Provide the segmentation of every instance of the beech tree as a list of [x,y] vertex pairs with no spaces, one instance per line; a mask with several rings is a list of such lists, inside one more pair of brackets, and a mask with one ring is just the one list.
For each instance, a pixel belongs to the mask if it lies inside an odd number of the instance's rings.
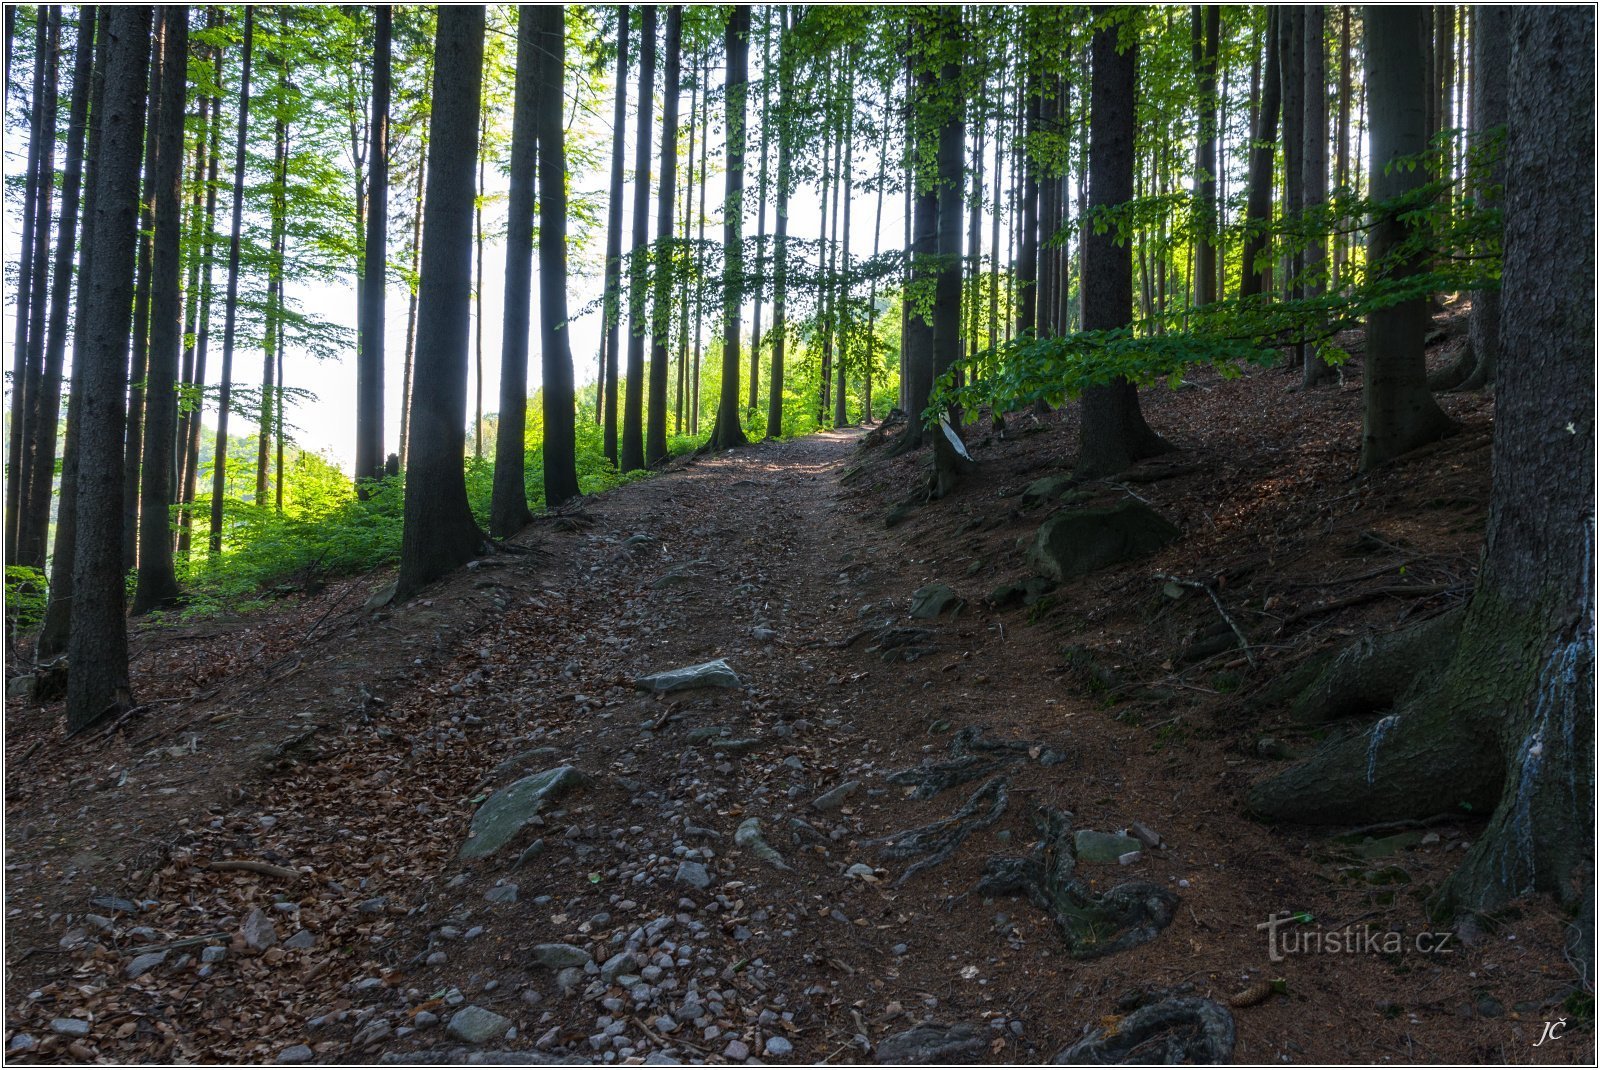
[[653,466],[667,458],[667,396],[672,305],[671,290],[673,257],[671,253],[676,174],[683,12],[680,4],[668,8],[665,48],[665,75],[661,155],[658,197],[657,236],[651,330],[652,341],[649,371],[645,463]]
[[565,50],[566,46],[565,7],[559,4],[524,9],[523,15],[533,18],[538,32],[533,44],[539,54],[536,122],[539,149],[541,359],[544,436],[543,473],[546,507],[559,506],[580,495],[575,460],[574,372],[571,353],[567,301],[567,178],[564,121]]
[[741,345],[740,314],[744,283],[743,274],[742,225],[750,12],[749,5],[735,5],[728,19],[725,36],[726,62],[726,155],[723,250],[723,337],[721,389],[715,422],[707,445],[710,450],[725,450],[748,443],[741,425],[739,389]]
[[630,10],[626,4],[617,8],[617,55],[614,95],[611,164],[607,217],[603,310],[604,326],[597,389],[597,418],[603,413],[604,452],[614,466],[618,460],[617,396],[618,352],[620,329],[621,232],[622,222]]
[[647,282],[649,185],[653,96],[654,87],[657,8],[654,4],[642,6],[642,20],[634,185],[632,203],[632,237],[629,261],[629,330],[619,468],[625,472],[642,468],[645,462],[643,437],[644,339],[647,328],[646,286]]
[[359,486],[363,480],[381,479],[384,474],[384,349],[389,180],[392,28],[392,11],[388,5],[374,6],[375,36],[372,65],[371,115],[369,133],[366,228],[361,276],[363,280],[358,337],[355,477]]

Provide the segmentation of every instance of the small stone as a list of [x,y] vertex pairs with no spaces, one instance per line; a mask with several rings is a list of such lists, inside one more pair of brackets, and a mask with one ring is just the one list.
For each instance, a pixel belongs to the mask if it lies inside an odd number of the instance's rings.
[[1074,846],[1077,859],[1083,862],[1117,862],[1126,854],[1140,851],[1142,843],[1134,838],[1113,833],[1106,833],[1088,829],[1079,829],[1074,834]]
[[486,893],[485,897],[489,902],[499,904],[513,904],[517,901],[518,885],[509,883],[492,888]]
[[278,936],[275,926],[267,915],[259,909],[253,909],[247,917],[241,929],[241,933],[247,946],[255,950],[263,950],[277,944]]
[[669,1034],[675,1031],[679,1028],[679,1023],[671,1017],[666,1015],[662,1015],[655,1018],[654,1027],[659,1033],[665,1034]]
[[154,969],[165,961],[167,956],[167,951],[158,951],[140,955],[131,960],[125,968],[124,972],[127,980],[135,980]]
[[1441,836],[1436,832],[1427,832],[1419,842],[1419,846],[1435,846],[1441,842]]
[[793,1044],[787,1039],[781,1036],[770,1036],[765,1043],[765,1054],[771,1057],[784,1057],[793,1053]]
[[581,968],[591,961],[591,956],[581,948],[569,944],[559,943],[547,943],[533,946],[531,954],[535,964],[551,969],[560,970],[571,968]]
[[854,863],[845,872],[845,877],[871,881],[878,879],[872,867],[863,863]]
[[742,1061],[748,1058],[750,1054],[749,1046],[741,1040],[736,1039],[729,1042],[723,1052],[724,1057],[736,1061]]
[[58,1035],[75,1038],[87,1037],[91,1029],[90,1023],[82,1019],[70,1018],[54,1018],[50,1023],[50,1028],[52,1032]]
[[860,785],[859,781],[852,780],[845,782],[816,798],[812,803],[812,807],[820,812],[830,812],[840,809],[846,800]]
[[684,861],[679,864],[675,877],[677,883],[689,885],[698,889],[705,889],[711,885],[711,877],[706,867],[703,863],[691,861]]
[[909,949],[908,945],[904,943],[898,943],[892,949],[892,954],[896,956],[902,956],[908,953]]
[[509,1018],[475,1005],[468,1005],[455,1012],[448,1023],[447,1030],[451,1036],[470,1044],[480,1044],[503,1038],[512,1024]]
[[418,1029],[428,1028],[437,1024],[439,1020],[438,1015],[431,1011],[424,1010],[416,1013],[412,1019],[413,1026]]
[[360,912],[364,913],[375,914],[382,913],[386,910],[387,901],[385,897],[376,897],[359,903],[356,909]]
[[1158,848],[1163,844],[1160,835],[1142,822],[1135,821],[1130,824],[1129,831],[1148,848]]
[[276,1062],[280,1064],[301,1064],[311,1062],[314,1058],[314,1051],[306,1044],[297,1044],[284,1049],[278,1054]]
[[223,961],[227,956],[227,948],[220,945],[213,945],[203,949],[201,953],[201,962],[211,964]]
[[7,1045],[7,1053],[19,1054],[33,1050],[37,1045],[36,1039],[28,1033],[18,1033],[11,1038]]
[[631,953],[624,951],[612,956],[601,966],[600,975],[602,981],[608,985],[617,983],[618,978],[626,972],[633,964],[633,957]]
[[448,957],[446,952],[441,950],[430,953],[426,959],[426,965],[431,966],[440,966],[446,964]]
[[301,929],[284,942],[284,948],[294,950],[304,950],[314,948],[317,942],[316,935],[309,930]]
[[924,586],[913,593],[910,614],[913,619],[932,619],[947,611],[958,613],[965,603],[950,586],[940,583],[935,583]]

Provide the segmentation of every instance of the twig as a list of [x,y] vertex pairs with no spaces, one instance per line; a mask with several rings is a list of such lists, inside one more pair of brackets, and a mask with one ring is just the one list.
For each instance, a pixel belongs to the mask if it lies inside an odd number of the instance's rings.
[[1284,619],[1280,631],[1308,617],[1341,609],[1386,596],[1405,597],[1428,596],[1470,590],[1470,585],[1461,583],[1442,583],[1429,585],[1391,586],[1373,588],[1298,611]]
[[1155,578],[1177,584],[1181,586],[1203,591],[1208,595],[1218,613],[1233,632],[1241,649],[1252,668],[1258,667],[1256,660],[1247,638],[1235,621],[1227,612],[1219,597],[1210,585],[1199,581],[1186,580],[1166,574],[1156,574]]
[[672,1047],[679,1046],[686,1047],[703,1054],[710,1054],[709,1050],[686,1040],[675,1039],[669,1040],[655,1033],[638,1018],[633,1018],[634,1023],[650,1038],[665,1047]]
[[230,933],[221,931],[208,934],[176,940],[161,944],[143,944],[123,949],[119,949],[115,952],[120,958],[132,955],[171,950],[229,939]]
[[299,880],[306,876],[303,872],[274,864],[252,860],[224,860],[207,863],[204,868],[215,871],[242,871],[289,880]]
[[1339,834],[1343,837],[1366,835],[1426,827],[1462,820],[1463,815],[1446,812],[1428,818],[1395,820],[1354,828]]

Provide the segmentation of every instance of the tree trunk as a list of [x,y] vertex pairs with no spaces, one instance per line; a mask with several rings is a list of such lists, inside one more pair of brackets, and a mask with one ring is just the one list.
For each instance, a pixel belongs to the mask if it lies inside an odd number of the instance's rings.
[[1259,107],[1250,150],[1248,185],[1240,297],[1268,294],[1272,293],[1272,264],[1268,234],[1271,223],[1274,182],[1274,161],[1281,96],[1280,53],[1277,45],[1278,25],[1285,9],[1279,5],[1267,8],[1267,29],[1265,37],[1266,60]]
[[[181,514],[178,547],[179,556],[186,559],[190,556],[194,521],[194,502],[197,494],[201,428],[204,407],[203,390],[207,373],[214,280],[216,233],[215,227],[221,153],[222,116],[220,95],[212,98],[213,115],[208,136],[206,198],[201,254],[203,265],[196,337],[193,381],[199,394],[186,428],[186,438],[181,446],[185,454],[183,487],[180,495],[184,506]],[[224,61],[223,50],[218,46],[214,51],[213,77],[220,94],[223,83]]]
[[689,313],[692,295],[689,278],[693,256],[690,244],[692,195],[694,188],[694,161],[695,139],[698,128],[701,93],[701,79],[695,78],[691,87],[691,104],[688,128],[688,146],[684,166],[681,244],[673,265],[679,282],[680,298],[678,302],[679,324],[679,352],[675,382],[674,413],[674,433],[681,435],[684,427],[684,412],[689,354]]
[[644,5],[641,35],[638,116],[632,213],[632,237],[629,268],[629,327],[623,419],[619,465],[624,472],[642,468],[645,462],[643,437],[644,337],[648,328],[646,293],[649,246],[649,187],[654,79],[655,73],[657,5]]
[[76,531],[66,713],[69,730],[76,731],[132,705],[129,683],[122,558],[122,481],[126,354],[133,294],[133,268],[137,239],[140,164],[151,37],[150,6],[112,7],[108,27],[103,103],[96,114],[98,162],[91,204],[97,215],[87,267],[87,283],[77,322],[84,337],[82,378],[75,380],[73,393],[79,426]]
[[477,159],[486,9],[482,5],[442,6],[437,19],[418,327],[417,358],[401,553],[395,599],[401,600],[475,556],[483,543],[467,499],[463,467],[475,169]]
[[893,451],[897,455],[920,447],[927,439],[924,427],[924,413],[931,397],[934,374],[932,306],[938,243],[938,175],[928,173],[920,161],[925,147],[933,135],[928,114],[935,91],[937,69],[913,58],[914,80],[908,105],[908,137],[915,147],[908,154],[907,188],[913,192],[909,282],[903,298],[907,317],[902,333],[903,386],[908,422]]
[[1217,106],[1216,80],[1220,25],[1220,7],[1213,5],[1194,5],[1192,9],[1193,62],[1196,69],[1200,97],[1196,165],[1196,192],[1198,233],[1195,248],[1196,258],[1195,305],[1205,305],[1216,301],[1217,242],[1218,238],[1217,209]]
[[[125,454],[122,540],[124,572],[132,570],[137,564],[139,506],[146,382],[148,377],[151,280],[153,268],[154,190],[153,182],[156,162],[156,138],[146,137],[144,153],[144,183],[141,195],[141,208],[128,380],[128,403],[125,415]],[[155,102],[160,99],[163,70],[158,62],[165,10],[164,5],[153,8],[153,56],[147,67],[150,92],[149,119],[154,122]]]
[[781,34],[779,48],[779,115],[776,212],[774,243],[775,254],[772,358],[769,379],[769,398],[766,430],[768,439],[781,436],[784,404],[788,253],[787,247],[788,207],[791,179],[792,116],[794,103],[792,43],[789,38],[789,10],[786,5],[782,11]]
[[[1346,190],[1350,184],[1350,158],[1349,145],[1352,78],[1351,65],[1351,8],[1342,4],[1338,9],[1340,17],[1338,95],[1336,131],[1335,189]],[[1336,290],[1342,290],[1346,276],[1348,237],[1340,233],[1334,237],[1332,281]]]
[[[621,315],[620,305],[622,220],[630,16],[628,4],[618,7],[617,54],[613,114],[612,157],[607,214],[607,231],[603,310],[605,322],[597,390],[597,409],[603,409],[603,438],[605,455],[615,466],[618,461],[617,392],[618,355]],[[647,123],[647,114],[641,113],[640,125]]]
[[[1312,824],[1340,824],[1493,809],[1487,826],[1434,899],[1441,912],[1488,912],[1530,892],[1551,892],[1569,906],[1593,902],[1594,680],[1592,516],[1594,511],[1593,345],[1594,189],[1589,140],[1594,126],[1594,15],[1584,8],[1512,8],[1501,342],[1510,355],[1497,386],[1490,515],[1482,568],[1444,672],[1398,697],[1395,711],[1368,730],[1329,745],[1305,763],[1252,789],[1251,809],[1270,818]],[[1389,86],[1379,67],[1370,67],[1376,111],[1375,149],[1392,144]],[[1571,941],[1586,979],[1592,978],[1593,916],[1583,913]],[[1368,8],[1369,41],[1388,27],[1385,13]],[[1406,38],[1420,42],[1422,19],[1408,12]],[[1362,658],[1355,650],[1339,660],[1348,669],[1358,668]],[[1410,104],[1422,126],[1420,99]]]
[[[1017,279],[1017,335],[1024,337],[1034,333],[1037,313],[1038,247],[1040,197],[1040,172],[1038,140],[1041,127],[1041,106],[1037,77],[1029,73],[1025,117],[1026,130],[1023,149],[1024,157],[1019,251],[1015,272]],[[1025,46],[1024,56],[1030,54]],[[1024,18],[1030,13],[1024,10]]]
[[702,56],[699,79],[702,89],[700,128],[701,151],[699,173],[696,249],[694,256],[695,270],[694,302],[695,306],[694,347],[688,387],[689,428],[691,436],[699,433],[701,371],[706,268],[705,253],[707,166],[710,129],[709,118],[709,56]]
[[758,407],[761,339],[761,313],[765,289],[766,203],[768,196],[768,162],[770,125],[771,9],[766,8],[763,15],[761,132],[757,196],[756,279],[754,300],[747,411],[748,417],[753,420]]
[[[1364,382],[1364,416],[1360,469],[1365,471],[1451,433],[1456,426],[1439,407],[1427,386],[1424,347],[1429,315],[1429,300],[1418,298],[1368,313]],[[1372,198],[1379,203],[1393,201],[1424,183],[1428,177],[1420,170],[1386,166],[1394,159],[1419,154],[1426,148],[1425,107],[1426,91],[1425,9],[1375,5],[1365,8],[1366,72],[1370,87],[1369,120],[1372,127]],[[1375,277],[1396,282],[1424,270],[1424,256],[1416,255],[1397,260],[1396,253],[1414,226],[1393,210],[1377,211],[1368,235],[1367,260]]]
[[151,82],[160,86],[160,96],[155,105],[150,140],[156,143],[154,178],[154,236],[150,349],[142,481],[139,568],[132,610],[136,615],[172,603],[180,594],[174,566],[171,514],[175,485],[174,458],[177,407],[176,380],[183,341],[182,260],[182,187],[188,65],[188,7],[172,6],[163,11],[160,44],[161,76]]
[[847,381],[850,315],[850,237],[853,194],[853,153],[855,98],[855,80],[852,74],[846,94],[845,105],[847,110],[841,169],[839,173],[841,189],[838,195],[843,203],[843,217],[840,248],[840,269],[836,280],[837,294],[834,304],[837,336],[836,377],[833,423],[836,428],[846,426],[848,422],[848,400]]
[[[931,63],[935,54],[945,56],[939,80],[950,94],[940,117],[937,157],[937,256],[932,333],[932,378],[935,383],[948,374],[962,355],[962,264],[965,152],[965,101],[957,88],[961,84],[962,64],[955,57],[962,57],[964,46],[961,9],[950,7],[940,9],[936,20],[923,31],[940,41],[937,50],[931,47],[925,61]],[[929,431],[934,441],[934,465],[929,484],[929,498],[942,498],[954,490],[961,476],[971,470],[971,462],[959,440],[960,412],[952,407],[945,412],[940,426]]]
[[[472,289],[474,309],[473,324],[474,376],[474,408],[473,459],[481,461],[483,457],[483,427],[484,421],[483,398],[484,373],[483,328],[484,254],[483,204],[487,194],[485,156],[480,152],[477,165],[477,178],[474,203],[474,281]],[[479,117],[482,125],[487,126],[488,114]]]
[[410,254],[410,276],[405,350],[403,358],[400,423],[399,462],[402,472],[409,464],[408,450],[410,417],[413,394],[413,384],[420,259],[428,145],[427,117],[423,115],[419,139],[419,156],[414,201],[413,227]]
[[682,5],[672,5],[668,10],[665,47],[666,53],[661,157],[659,177],[657,235],[652,326],[652,343],[649,373],[645,462],[654,465],[667,459],[667,397],[672,305],[671,295],[672,265],[673,210],[676,193],[678,118],[681,73]]
[[744,283],[743,273],[742,226],[750,13],[749,5],[735,5],[729,18],[725,32],[726,64],[726,170],[723,209],[724,220],[723,331],[721,382],[716,420],[707,446],[711,450],[724,450],[748,444],[740,422],[740,313]]
[[[200,389],[195,367],[195,343],[198,334],[201,283],[207,220],[205,215],[206,171],[211,129],[218,120],[211,96],[201,94],[198,103],[198,126],[194,147],[193,189],[188,222],[188,240],[190,251],[185,297],[184,346],[181,360],[180,383],[188,404],[179,409],[176,448],[177,481],[175,495],[180,503],[185,501],[183,490],[188,480],[189,453],[187,449],[190,423],[199,406],[195,395]],[[187,510],[180,509],[180,534],[187,531]],[[205,28],[210,29],[215,26],[215,14],[209,11]]]
[[83,174],[84,146],[93,69],[96,9],[86,5],[79,10],[75,60],[54,267],[42,375],[33,417],[36,427],[27,500],[30,504],[27,514],[22,517],[17,562],[42,569],[45,565],[60,413],[65,350]]
[[[1090,210],[1123,204],[1132,198],[1136,120],[1137,44],[1119,49],[1117,26],[1097,28],[1094,34],[1089,129],[1090,134],[1088,195]],[[1167,444],[1149,428],[1141,413],[1135,386],[1120,376],[1107,385],[1085,388],[1081,398],[1080,446],[1076,475],[1089,478],[1115,474],[1135,461],[1167,450]],[[1100,233],[1085,227],[1083,258],[1083,330],[1090,331],[1125,329],[1131,324],[1132,262],[1130,248],[1112,232]]]
[[889,125],[887,121],[883,125],[879,150],[880,164],[877,181],[877,201],[875,214],[872,261],[873,271],[869,289],[868,312],[864,345],[863,366],[863,423],[870,425],[874,424],[873,401],[873,383],[877,369],[875,345],[876,337],[876,306],[878,275],[877,266],[881,248],[881,232],[888,159]]
[[[1306,8],[1286,6],[1280,9],[1278,45],[1281,54],[1280,66],[1283,145],[1284,149],[1284,222],[1291,226],[1301,218],[1304,202],[1305,61],[1304,46]],[[1292,301],[1303,293],[1302,270],[1305,256],[1292,239],[1285,253],[1284,297]],[[1296,341],[1289,346],[1289,362],[1292,367],[1302,367],[1305,359],[1305,345]]]
[[[287,124],[280,114],[274,121],[275,147],[271,196],[268,283],[264,316],[265,323],[255,482],[255,505],[264,506],[268,497],[275,404],[283,396],[276,377],[277,350],[282,326],[284,302],[284,244],[286,239],[288,136]],[[278,97],[282,99],[286,85],[283,64],[278,60]],[[363,305],[371,302],[374,290],[381,294],[381,285],[365,287]],[[364,349],[368,344],[368,332],[358,332],[358,345]],[[360,373],[358,352],[358,379]]]
[[232,366],[238,315],[238,299],[249,104],[254,8],[247,5],[244,10],[243,55],[233,186],[232,216],[222,358],[219,380],[218,421],[213,467],[213,488],[210,506],[209,554],[214,563],[221,553],[223,510],[226,493],[229,408],[231,404]]
[[[540,97],[545,8],[527,7],[518,10],[515,80],[507,216],[499,411],[496,436],[489,533],[496,538],[510,538],[533,519],[527,501],[525,474],[528,353],[531,315],[536,165],[538,161],[540,124],[535,115],[545,102]],[[559,113],[560,95],[554,101]]]
[[374,6],[375,30],[372,77],[368,192],[358,359],[357,363],[355,479],[360,492],[362,481],[384,477],[384,410],[385,316],[389,181],[392,9],[387,5]]
[[[1303,9],[1304,30],[1303,47],[1305,78],[1304,84],[1303,131],[1301,160],[1304,210],[1309,213],[1323,210],[1327,200],[1327,111],[1325,26],[1324,7],[1311,4]],[[1318,233],[1307,237],[1308,244],[1304,252],[1303,287],[1306,298],[1315,297],[1324,291],[1327,254],[1325,237]],[[1306,352],[1303,367],[1302,385],[1309,388],[1332,383],[1335,378],[1335,368],[1323,360],[1314,346]]]
[[567,299],[567,218],[565,129],[563,123],[565,75],[565,6],[545,5],[522,10],[537,20],[541,35],[535,43],[540,57],[537,118],[540,221],[540,289],[544,491],[547,508],[557,507],[580,496],[575,457],[575,391]]

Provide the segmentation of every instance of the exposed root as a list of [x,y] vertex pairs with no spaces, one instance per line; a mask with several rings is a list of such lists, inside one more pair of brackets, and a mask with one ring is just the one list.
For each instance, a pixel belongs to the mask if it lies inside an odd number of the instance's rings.
[[981,786],[962,807],[950,816],[920,827],[865,842],[879,847],[885,857],[896,859],[925,855],[908,868],[894,884],[900,886],[916,873],[946,861],[969,835],[994,824],[1004,812],[1008,804],[1007,781],[1004,777],[994,777]]
[[1053,1062],[1070,1065],[1155,1064],[1172,1065],[1184,1063],[1219,1064],[1230,1061],[1235,1041],[1235,1026],[1230,1012],[1220,1004],[1201,998],[1190,997],[1165,1000],[1136,1010],[1108,1029],[1100,1029],[1061,1052]]
[[1019,741],[986,740],[981,737],[982,728],[968,725],[951,740],[950,750],[953,759],[939,762],[925,761],[919,766],[891,774],[886,778],[889,783],[904,786],[916,785],[912,798],[929,799],[949,788],[973,781],[999,770],[1007,762],[1033,757],[1046,766],[1061,764],[1068,755],[1045,746]]

